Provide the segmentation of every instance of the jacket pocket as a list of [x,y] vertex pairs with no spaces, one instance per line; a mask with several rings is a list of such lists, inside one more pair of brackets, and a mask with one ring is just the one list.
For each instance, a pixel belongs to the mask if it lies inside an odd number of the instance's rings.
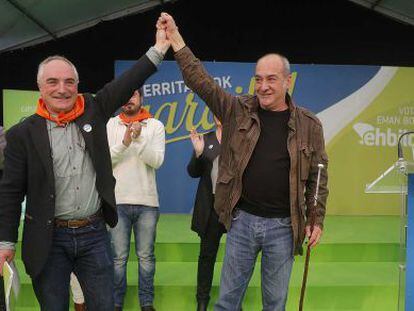
[[219,176],[218,175],[217,184],[229,184],[230,182],[233,178],[234,177],[226,172],[224,172],[224,173]]
[[234,176],[230,175],[227,171],[225,171],[220,175],[217,180],[216,191],[214,201],[215,199],[215,203],[216,211],[217,211],[219,215],[225,211],[229,204],[230,198],[232,196],[231,191]]
[[301,146],[300,155],[300,176],[301,180],[307,180],[309,175],[309,173],[312,157],[313,148],[311,146],[307,145],[303,145]]

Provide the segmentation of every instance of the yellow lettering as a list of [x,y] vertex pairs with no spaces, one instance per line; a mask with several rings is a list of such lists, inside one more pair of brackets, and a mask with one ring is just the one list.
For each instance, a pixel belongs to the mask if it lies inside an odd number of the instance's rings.
[[189,93],[186,98],[186,107],[189,107],[188,110],[186,118],[186,130],[189,131],[193,128],[197,128],[200,126],[205,130],[210,130],[214,125],[215,124],[208,121],[209,109],[206,105],[205,107],[199,122],[195,123],[194,121],[194,117],[197,109],[199,105],[199,103],[193,101],[194,99],[194,93]]
[[294,91],[297,75],[297,72],[293,72],[291,75],[291,83],[288,91],[289,95],[292,95]]
[[164,110],[168,109],[168,115],[166,123],[164,124],[166,133],[168,135],[170,135],[177,131],[183,123],[187,108],[187,105],[185,108],[177,124],[178,125],[174,125],[175,117],[176,119],[177,107],[178,103],[176,102],[167,102],[160,106],[154,115],[154,118],[159,119],[160,119],[160,116]]
[[250,81],[248,90],[248,94],[253,95],[254,95],[255,91],[254,86],[255,88],[255,79],[253,76]]
[[[198,122],[195,118],[196,111],[200,104],[194,100],[195,94],[192,92],[186,96],[184,108],[178,120],[177,119],[178,102],[167,102],[161,105],[153,114],[155,119],[160,119],[162,114],[166,114],[165,129],[167,136],[166,144],[179,141],[189,138],[189,134],[169,138],[167,138],[177,132],[182,126],[185,120],[185,130],[189,131],[194,128],[199,129],[199,132],[203,132],[211,130],[215,124],[209,121],[209,116],[210,110],[206,105]],[[289,94],[293,93],[297,76],[297,72],[293,72],[291,80],[291,85],[289,89]],[[255,78],[251,77],[248,89],[248,94],[253,95],[255,91],[254,89],[255,85]],[[143,106],[146,110],[151,111],[152,106],[149,104]]]

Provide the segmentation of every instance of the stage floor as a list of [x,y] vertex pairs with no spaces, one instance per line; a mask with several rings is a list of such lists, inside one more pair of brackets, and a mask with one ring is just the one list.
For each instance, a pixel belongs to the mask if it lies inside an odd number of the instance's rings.
[[[336,310],[383,311],[397,310],[399,270],[399,216],[327,216],[323,238],[320,245],[312,251],[304,310],[310,311]],[[196,310],[195,293],[199,238],[194,232],[190,231],[191,215],[162,214],[158,226],[156,247],[155,306],[158,311]],[[137,300],[138,268],[132,240],[128,268],[128,291],[126,296],[124,310],[137,310],[139,305]],[[17,311],[39,310],[31,286],[30,279],[25,273],[20,257],[20,247],[18,247],[17,264],[21,274],[22,286]],[[291,279],[287,310],[297,310],[302,279],[304,257],[296,257]],[[260,273],[260,258],[259,258],[243,304],[243,310],[261,310]],[[213,304],[217,297],[225,239],[224,235],[219,251],[212,290],[210,309],[213,310]]]

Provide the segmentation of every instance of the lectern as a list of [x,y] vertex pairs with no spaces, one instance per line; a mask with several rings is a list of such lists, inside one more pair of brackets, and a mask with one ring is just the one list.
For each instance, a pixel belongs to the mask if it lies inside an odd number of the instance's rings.
[[365,193],[377,193],[398,194],[401,198],[400,246],[399,265],[399,284],[398,311],[410,311],[414,310],[414,162],[401,159],[392,165],[374,181],[366,186]]

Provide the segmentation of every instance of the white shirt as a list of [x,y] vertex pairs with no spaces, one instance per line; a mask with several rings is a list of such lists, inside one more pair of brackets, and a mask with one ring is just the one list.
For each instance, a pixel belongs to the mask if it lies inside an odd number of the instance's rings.
[[158,207],[159,203],[155,175],[155,170],[159,168],[163,163],[165,151],[165,133],[164,126],[159,120],[152,118],[147,119],[141,122],[142,126],[141,135],[137,138],[132,140],[131,144],[127,148],[122,142],[126,128],[118,115],[108,121],[107,126],[108,141],[112,160],[113,174],[116,179],[115,195],[117,204],[132,204]]

